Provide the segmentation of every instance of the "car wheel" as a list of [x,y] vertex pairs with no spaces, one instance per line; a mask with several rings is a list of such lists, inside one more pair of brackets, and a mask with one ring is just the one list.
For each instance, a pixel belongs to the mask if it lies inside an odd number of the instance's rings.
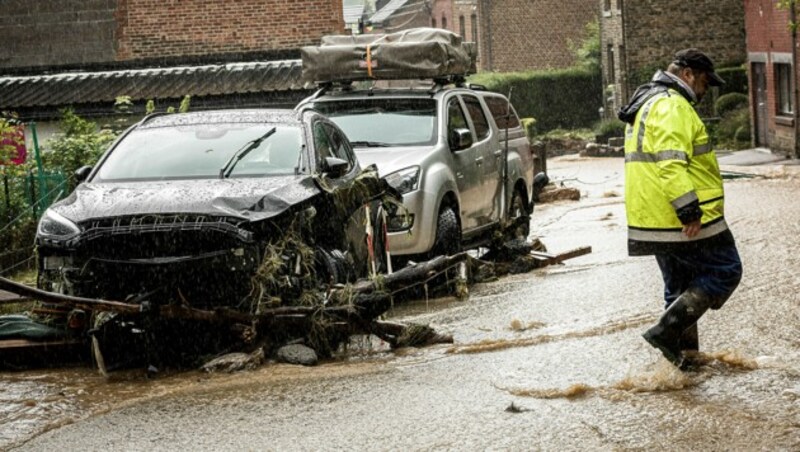
[[[524,196],[520,189],[515,189],[510,205],[508,216],[508,220],[513,224],[522,221],[522,223],[517,225],[507,232],[507,237],[512,240],[517,239],[526,240],[530,232],[530,215],[525,207]],[[523,218],[525,220],[518,220]]]
[[436,234],[434,244],[430,252],[430,257],[445,255],[452,255],[461,251],[461,232],[457,215],[453,207],[449,206],[443,206],[440,210],[437,222]]
[[353,266],[348,264],[346,257],[340,250],[327,250],[323,248],[317,248],[315,251],[315,258],[317,266],[317,275],[321,283],[326,284],[346,284],[351,278],[349,269]]
[[[379,274],[388,272],[388,260],[386,251],[387,247],[386,225],[383,207],[380,202],[376,202],[371,210],[374,214],[372,221],[373,232],[372,239],[372,247],[373,251],[371,259],[374,266],[374,271]],[[371,266],[367,273],[372,274],[373,269]]]

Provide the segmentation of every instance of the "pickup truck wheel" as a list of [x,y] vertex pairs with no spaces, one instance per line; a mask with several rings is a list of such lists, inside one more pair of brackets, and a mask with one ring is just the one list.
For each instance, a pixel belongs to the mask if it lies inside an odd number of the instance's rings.
[[[373,253],[372,259],[376,273],[386,273],[388,270],[388,259],[386,254],[387,242],[386,231],[383,208],[379,202],[375,202],[371,211],[375,213],[372,221],[373,233],[372,241]],[[366,270],[368,274],[372,274],[372,266]]]
[[431,257],[443,255],[452,255],[461,251],[461,232],[457,215],[454,209],[450,206],[446,206],[441,208],[438,216],[435,241],[430,253]]
[[523,195],[519,189],[515,189],[511,202],[509,212],[509,221],[514,222],[523,217],[525,218],[524,223],[519,225],[511,230],[507,234],[510,239],[527,239],[530,232],[530,216],[528,213],[523,200]]

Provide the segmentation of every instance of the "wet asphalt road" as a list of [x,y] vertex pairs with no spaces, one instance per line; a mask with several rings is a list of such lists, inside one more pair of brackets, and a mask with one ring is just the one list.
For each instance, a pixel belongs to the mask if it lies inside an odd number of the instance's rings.
[[[662,310],[660,275],[653,258],[629,258],[626,254],[622,160],[565,156],[547,162],[551,178],[582,190],[583,199],[537,206],[531,229],[553,253],[589,245],[593,253],[529,273],[471,287],[470,300],[437,299],[399,306],[392,314],[393,320],[427,323],[454,336],[455,344],[390,352],[376,343],[351,348],[349,358],[311,368],[275,364],[235,375],[208,375],[192,372],[148,382],[135,378],[106,382],[88,371],[24,373],[4,378],[0,397],[18,404],[8,388],[33,384],[28,405],[43,412],[2,424],[19,432],[0,437],[20,450],[399,450],[547,449],[800,450],[800,168],[775,164],[733,169],[769,177],[726,180],[727,216],[746,268],[742,284],[723,310],[708,313],[700,322],[700,341],[706,363],[698,372],[684,374],[674,369],[639,337]],[[20,443],[46,427],[53,429]]]

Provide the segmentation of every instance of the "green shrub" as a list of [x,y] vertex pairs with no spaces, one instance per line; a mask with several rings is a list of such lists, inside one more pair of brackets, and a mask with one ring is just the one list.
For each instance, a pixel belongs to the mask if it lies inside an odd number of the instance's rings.
[[597,119],[598,108],[603,104],[601,77],[599,73],[578,68],[556,70],[502,73],[483,72],[470,77],[470,82],[484,85],[487,89],[507,95],[511,94],[511,101],[521,117],[534,117],[537,121],[536,126],[539,133],[559,128],[573,128],[590,127]]
[[728,93],[721,96],[715,101],[715,110],[718,116],[726,116],[729,112],[748,106],[749,100],[747,95],[740,93],[732,92],[734,93]]
[[67,194],[75,188],[74,172],[79,168],[86,165],[93,165],[115,138],[115,134],[109,130],[98,130],[96,123],[81,118],[69,109],[62,111],[62,119],[60,125],[60,131],[56,138],[48,140],[47,147],[49,152],[43,152],[42,157],[45,168],[49,170],[61,170],[69,179]]
[[532,141],[537,134],[536,119],[529,117],[524,118],[520,118],[520,122],[526,133],[527,137]]
[[717,148],[738,150],[749,147],[751,143],[750,118],[749,107],[743,107],[729,112],[723,116],[713,129],[714,140]]
[[614,118],[615,119],[606,119],[598,122],[594,127],[594,133],[598,142],[605,143],[612,137],[623,137],[625,131],[626,123],[618,119]]
[[721,76],[725,80],[725,84],[718,88],[720,97],[723,95],[730,93],[748,93],[748,81],[747,72],[745,68],[741,66],[736,66],[732,67],[726,67],[717,69],[715,72]]

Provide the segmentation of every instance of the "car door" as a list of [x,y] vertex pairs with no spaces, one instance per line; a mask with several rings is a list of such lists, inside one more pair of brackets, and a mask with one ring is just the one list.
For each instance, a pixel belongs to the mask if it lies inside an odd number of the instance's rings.
[[462,93],[461,98],[466,108],[473,130],[475,138],[474,148],[476,165],[481,179],[479,194],[478,207],[476,218],[478,226],[483,226],[498,220],[500,215],[501,183],[502,154],[499,149],[496,133],[491,126],[482,103],[476,96]]
[[463,149],[457,149],[452,138],[456,130],[469,130],[474,144],[475,137],[467,119],[466,113],[458,96],[453,95],[446,99],[446,121],[448,145],[451,151],[455,176],[460,199],[460,211],[462,230],[465,231],[476,228],[479,224],[479,217],[481,213],[483,201],[480,193],[482,181],[477,160],[478,156],[476,147],[472,145]]

